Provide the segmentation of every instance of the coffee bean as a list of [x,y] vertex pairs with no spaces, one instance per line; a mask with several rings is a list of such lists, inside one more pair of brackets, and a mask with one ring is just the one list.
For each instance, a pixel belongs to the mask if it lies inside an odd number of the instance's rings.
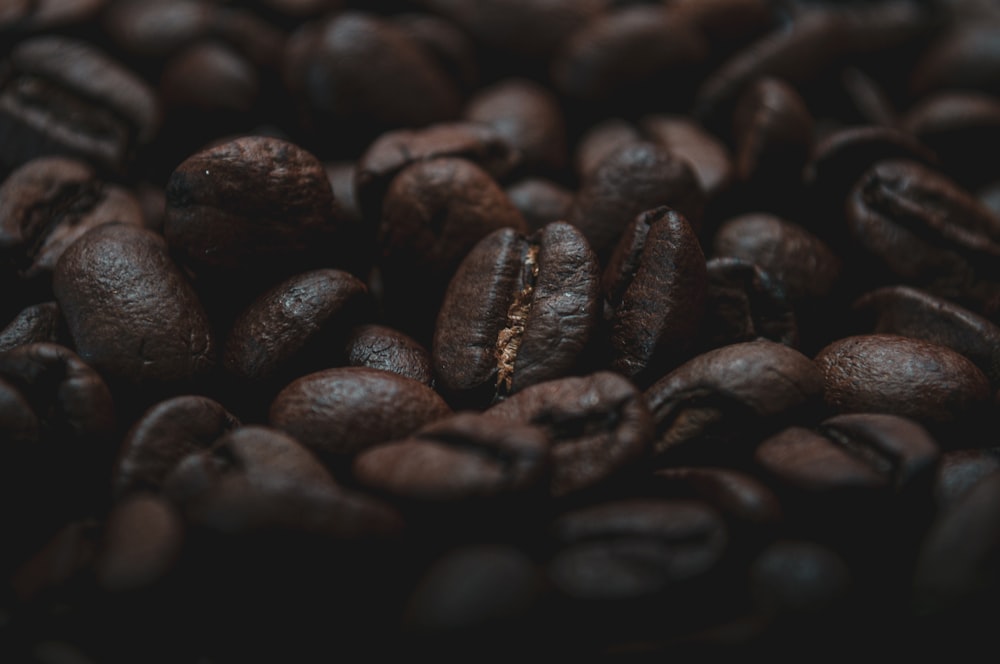
[[895,335],[875,334],[848,337],[834,342],[819,352],[814,360],[823,377],[823,398],[828,407],[838,412],[889,413],[910,418],[931,426],[957,423],[975,415],[977,410],[983,408],[990,397],[989,384],[985,375],[969,360],[947,347],[924,341]]
[[809,358],[786,346],[766,340],[727,345],[691,359],[656,382],[644,395],[653,417],[656,434],[653,450],[661,465],[667,465],[673,460],[698,461],[700,465],[714,465],[724,458],[735,464],[747,459],[760,439],[785,422],[808,418],[820,397],[823,384],[821,375]]
[[480,68],[475,51],[476,47],[471,38],[453,22],[440,16],[422,13],[407,13],[390,16],[392,22],[405,32],[412,41],[419,44],[453,80],[464,93],[476,87],[480,78]]
[[420,382],[433,387],[434,377],[431,357],[429,352],[413,338],[397,330],[380,325],[370,324],[355,327],[345,345],[345,356],[349,366],[367,367],[395,373]]
[[648,411],[636,387],[617,373],[599,372],[589,376],[564,378],[537,384],[524,389],[488,409],[487,414],[507,422],[532,425],[542,428],[550,438],[552,446],[553,468],[550,489],[552,496],[561,497],[595,488],[640,466],[647,458],[652,430]]
[[77,350],[82,359],[110,379],[141,388],[149,388],[185,382],[205,374],[214,364],[214,344],[204,310],[182,272],[170,259],[166,243],[161,236],[145,229],[112,222],[94,228],[70,246],[63,254],[54,273],[53,288]]
[[136,496],[119,504],[111,511],[105,524],[101,544],[94,563],[94,571],[99,587],[113,593],[132,592],[150,587],[167,576],[180,554],[184,536],[184,525],[180,516],[170,504],[163,499],[149,496]]
[[62,154],[76,155],[108,171],[120,173],[130,164],[138,147],[151,141],[160,125],[160,111],[155,94],[143,81],[93,46],[79,40],[52,36],[40,36],[21,42],[11,51],[6,67],[8,72],[0,90],[0,141],[8,147],[0,163],[0,174],[5,174],[30,160],[43,155]]
[[649,382],[682,361],[685,351],[692,345],[703,316],[707,281],[705,258],[693,229],[686,218],[676,211],[664,206],[640,214],[626,229],[607,266],[601,284],[604,300],[604,316],[610,328],[611,368],[639,382]]
[[45,302],[27,307],[20,312],[0,332],[0,353],[21,346],[34,343],[50,342],[65,346],[69,343],[69,334],[56,302]]
[[557,183],[539,178],[526,178],[512,184],[505,189],[506,193],[511,202],[521,213],[529,230],[536,231],[551,223],[568,219],[573,202],[574,194]]
[[170,398],[153,406],[136,421],[125,436],[115,464],[113,484],[116,497],[143,491],[159,492],[166,478],[179,461],[187,456],[208,447],[227,432],[239,426],[239,421],[218,402],[203,396],[187,395]]
[[736,141],[735,172],[739,180],[767,187],[779,187],[798,182],[812,141],[814,120],[802,98],[792,86],[777,78],[764,76],[748,86],[740,95],[734,113],[734,136]]
[[[935,507],[939,512],[948,510],[982,479],[1000,471],[1000,452],[993,448],[975,448],[971,449],[949,449],[942,453],[935,476],[934,489]],[[954,444],[948,444],[946,448],[954,447]]]
[[556,222],[527,237],[511,229],[496,230],[477,244],[466,256],[449,285],[437,320],[432,355],[440,386],[459,401],[472,400],[484,404],[543,381],[559,378],[574,370],[590,340],[597,321],[598,264],[583,235],[568,223]]
[[358,454],[353,463],[353,474],[361,485],[399,499],[444,504],[463,502],[462,513],[469,509],[470,501],[485,502],[525,493],[547,481],[550,467],[549,442],[543,430],[529,426],[501,426],[492,418],[472,413],[463,413],[436,421],[402,440],[379,444]]
[[994,21],[964,21],[956,24],[949,30],[940,35],[920,56],[914,64],[909,80],[910,91],[918,97],[934,91],[949,89],[975,90],[993,93],[1000,92],[1000,51],[997,46],[998,24]]
[[416,381],[396,374],[364,367],[348,367],[323,370],[301,377],[284,388],[271,404],[269,418],[272,425],[289,433],[303,445],[327,461],[336,461],[348,458],[376,444],[405,437],[425,425],[449,414],[450,410],[443,400],[430,388]]
[[735,175],[732,155],[728,147],[717,138],[689,119],[684,116],[672,115],[650,115],[642,119],[640,123],[644,134],[651,140],[665,147],[673,154],[687,161],[710,202],[728,189]]
[[617,150],[626,146],[641,143],[644,137],[633,124],[621,118],[611,118],[593,125],[586,130],[577,143],[574,156],[574,165],[576,173],[583,178],[589,178],[604,159]]

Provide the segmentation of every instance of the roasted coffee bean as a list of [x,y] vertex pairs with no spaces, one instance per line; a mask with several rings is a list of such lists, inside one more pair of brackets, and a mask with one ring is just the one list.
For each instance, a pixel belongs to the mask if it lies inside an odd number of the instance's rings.
[[932,427],[970,421],[991,397],[988,379],[971,361],[947,347],[921,340],[895,335],[875,334],[848,337],[831,343],[816,355],[815,363],[823,378],[823,398],[828,407],[839,413],[888,413],[910,418]]
[[69,344],[69,334],[57,303],[53,302],[45,302],[27,307],[17,314],[7,326],[0,330],[0,353],[21,346],[33,343],[50,342],[65,346]]
[[377,445],[359,453],[353,462],[352,473],[361,485],[398,500],[455,506],[466,516],[476,515],[471,503],[510,498],[544,485],[548,478],[551,465],[549,441],[543,429],[524,425],[507,426],[487,416],[473,413],[461,413],[432,423],[404,439]]
[[305,120],[311,128],[321,133],[332,133],[339,139],[356,143],[370,141],[378,132],[397,127],[413,127],[453,119],[458,115],[460,101],[457,87],[427,52],[402,29],[375,14],[359,11],[343,11],[305,24],[289,37],[284,64],[284,78],[287,88],[300,99]]
[[890,160],[881,162],[869,169],[853,188],[847,202],[847,221],[852,235],[896,281],[927,290],[933,294],[950,299],[992,318],[999,308],[996,282],[995,257],[1000,251],[1000,218],[952,180],[915,162]]
[[710,590],[721,566],[729,541],[724,521],[713,509],[698,501],[633,499],[608,502],[562,514],[552,522],[550,530],[556,550],[546,564],[547,577],[565,602],[561,619],[589,627],[584,638],[587,643],[602,643],[609,639],[629,635],[644,625],[674,632],[723,609],[697,602],[695,598]]
[[192,45],[180,51],[165,64],[160,84],[160,97],[168,112],[175,115],[188,110],[201,113],[204,120],[214,120],[213,113],[219,116],[218,123],[227,121],[233,126],[231,115],[247,114],[253,109],[259,95],[261,84],[257,72],[252,63],[243,57],[234,49],[222,43],[209,41]]
[[444,401],[430,388],[414,380],[392,373],[364,367],[348,367],[324,370],[301,377],[284,388],[271,404],[269,417],[272,425],[285,431],[326,461],[344,460],[376,444],[405,437],[425,425],[452,413]]
[[808,418],[817,404],[823,387],[822,376],[809,358],[784,345],[765,340],[728,345],[695,357],[662,378],[645,392],[644,397],[653,416],[655,431],[654,451],[660,465],[698,461],[698,465],[714,465],[724,458],[737,465],[749,458],[760,439],[784,423]]
[[138,147],[151,141],[160,125],[160,111],[155,94],[143,81],[93,46],[78,40],[52,36],[40,36],[19,43],[11,52],[0,81],[0,141],[6,148],[0,162],[0,175],[5,175],[15,168],[39,156],[58,154],[75,155],[111,172],[122,173],[132,160]]
[[792,86],[778,78],[763,77],[750,85],[740,94],[734,113],[734,126],[733,133],[736,143],[734,166],[736,175],[739,180],[768,188],[769,193],[776,187],[786,187],[798,182],[812,142],[814,120],[803,99]]
[[508,174],[522,159],[507,138],[496,128],[470,122],[452,122],[432,125],[416,130],[402,129],[386,132],[373,141],[361,157],[356,167],[354,186],[363,214],[375,225],[381,217],[383,200],[394,177],[410,165],[422,161],[448,157],[461,158],[475,163],[495,178],[501,178]]
[[665,147],[673,154],[688,162],[706,195],[709,202],[715,199],[728,189],[735,175],[733,159],[727,146],[696,123],[684,116],[670,115],[650,115],[642,119],[640,123],[643,133],[651,140]]
[[680,16],[663,7],[639,5],[613,10],[587,24],[562,43],[552,63],[552,78],[558,90],[571,98],[593,101],[615,99],[620,102],[628,99],[640,91],[647,95],[662,95],[676,106],[679,98],[692,93],[691,73],[708,54],[708,45],[703,35]]
[[526,172],[557,172],[566,166],[568,158],[566,129],[562,111],[555,95],[542,86],[527,79],[506,79],[481,90],[469,100],[462,114],[466,120],[492,126],[511,148],[519,155],[521,168]]
[[854,303],[853,309],[864,322],[859,325],[860,331],[878,334],[894,334],[916,338],[945,346],[967,357],[979,367],[995,387],[1000,381],[1000,328],[984,318],[953,303],[917,289],[904,286],[880,288],[863,296]]
[[259,296],[236,320],[226,341],[224,352],[224,366],[232,375],[255,382],[264,383],[280,377],[285,383],[318,367],[329,366],[343,361],[342,348],[351,329],[364,318],[371,306],[365,285],[354,276],[341,270],[323,269],[300,274],[277,285]]
[[427,13],[408,13],[392,15],[391,20],[413,41],[421,45],[426,52],[430,53],[436,62],[458,85],[464,93],[472,89],[479,83],[481,68],[475,53],[476,47],[471,38],[454,23],[442,17]]
[[526,178],[512,184],[505,189],[506,193],[511,202],[521,213],[525,220],[528,229],[534,231],[539,230],[550,223],[567,220],[573,203],[574,194],[557,183],[539,178]]
[[897,114],[893,103],[882,86],[874,79],[857,67],[847,67],[840,74],[839,81],[850,103],[856,123],[881,127],[894,127],[897,122]]
[[949,30],[940,35],[920,56],[914,64],[909,78],[910,90],[914,96],[919,97],[935,91],[946,89],[961,89],[1000,94],[1000,52],[997,45],[997,37],[1000,32],[1000,24],[995,20],[958,22]]
[[382,537],[397,534],[402,524],[395,511],[376,500],[338,487],[327,471],[311,453],[287,434],[267,427],[245,426],[227,433],[207,450],[188,456],[177,465],[165,481],[164,489],[167,496],[179,505],[186,518],[200,525],[223,532],[252,532],[259,529],[300,530],[339,538]]
[[682,361],[699,328],[704,309],[707,280],[705,258],[693,229],[686,218],[674,210],[664,206],[640,214],[626,229],[608,264],[602,279],[601,288],[604,298],[604,317],[610,329],[611,368],[639,382],[649,382]]
[[582,183],[568,220],[582,230],[595,252],[600,256],[607,256],[629,224],[641,213],[663,205],[671,207],[684,216],[695,232],[699,230],[705,203],[705,196],[690,166],[667,149],[648,141],[620,147],[609,154]]
[[700,29],[710,40],[710,45],[713,51],[724,45],[743,41],[760,33],[770,27],[774,20],[774,9],[768,2],[761,0],[675,0],[668,4],[669,11],[686,22]]
[[600,122],[588,128],[580,138],[577,143],[574,155],[574,165],[576,173],[585,179],[591,175],[605,158],[620,148],[640,143],[644,140],[642,135],[632,123],[620,118],[612,118]]
[[201,304],[181,270],[170,259],[166,242],[154,231],[112,222],[92,229],[66,250],[56,267],[53,288],[80,357],[112,381],[147,388],[182,383],[204,375],[214,364],[214,344],[207,319]]
[[327,264],[342,226],[323,166],[313,155],[296,145],[279,139],[255,136],[236,139],[205,150],[188,158],[173,172],[167,184],[164,235],[173,251],[196,272],[208,273],[221,272],[227,276],[262,271],[288,273],[293,263],[297,272],[322,259]]
[[968,163],[967,155],[978,150],[993,152],[1000,147],[1000,97],[965,91],[951,91],[940,93],[924,98],[909,110],[900,123],[902,127],[934,151],[940,160],[942,170],[968,187],[976,187],[995,179],[1000,173],[984,164],[972,165]]
[[794,310],[782,284],[758,265],[738,258],[727,257],[709,259],[706,264],[707,278],[704,315],[695,345],[704,351],[731,344],[751,341],[763,338],[796,348],[799,340],[798,326]]
[[801,303],[809,299],[820,299],[831,294],[837,284],[841,270],[841,261],[823,241],[798,225],[771,214],[747,214],[728,220],[721,225],[714,237],[713,246],[714,255],[718,257],[734,257],[758,265],[780,284],[792,303]]
[[411,337],[397,330],[382,325],[371,324],[355,327],[345,345],[345,353],[347,365],[383,370],[410,378],[429,386],[433,386],[434,378],[432,360],[429,351]]
[[507,422],[532,425],[542,428],[551,439],[553,463],[550,493],[557,498],[595,488],[642,466],[648,456],[652,430],[649,412],[640,393],[633,384],[618,374],[607,372],[599,372],[585,377],[571,377],[537,384],[524,389],[488,409],[486,414]]
[[[995,448],[974,448],[972,449],[950,449],[942,453],[935,476],[934,489],[935,507],[939,512],[948,510],[981,480],[987,476],[1000,472],[1000,451]],[[952,443],[944,447],[955,447]]]
[[11,573],[8,580],[9,586],[18,600],[29,603],[34,602],[57,589],[77,581],[90,571],[100,543],[100,524],[91,518],[71,522],[60,528],[49,540],[45,542]]
[[436,324],[432,354],[439,387],[460,402],[471,400],[482,405],[535,384],[567,375],[578,366],[598,321],[598,263],[582,234],[571,225],[558,221],[527,237],[511,229],[501,229],[488,235],[468,253],[449,284]]
[[157,404],[144,413],[132,426],[125,437],[115,463],[113,485],[116,496],[120,497],[139,492],[159,492],[167,476],[183,458],[208,447],[229,431],[239,426],[239,421],[218,402],[204,396],[186,395],[171,398]]
[[483,238],[499,228],[511,228],[521,233],[527,229],[524,219],[493,178],[472,162],[456,158],[441,158],[414,163],[403,170],[392,182],[385,198],[377,239],[381,252],[381,267],[385,290],[385,304],[392,307],[399,319],[390,322],[422,341],[432,333],[435,314],[449,282],[465,255]]
[[0,32],[10,32],[35,33],[44,30],[57,30],[80,24],[92,19],[103,11],[109,0],[44,0],[40,2],[25,0],[12,0],[0,14]]
[[42,157],[28,162],[10,174],[0,187],[0,242],[4,270],[22,280],[38,279],[44,276],[46,282],[63,252],[78,238],[95,226],[111,222],[119,222],[136,226],[143,226],[143,216],[139,203],[133,195],[121,187],[100,181],[91,167],[78,160],[61,157]]

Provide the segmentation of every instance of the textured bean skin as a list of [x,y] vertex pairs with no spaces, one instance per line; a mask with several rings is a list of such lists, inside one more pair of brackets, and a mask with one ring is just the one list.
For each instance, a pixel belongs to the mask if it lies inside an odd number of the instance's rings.
[[165,241],[152,231],[121,224],[106,224],[94,229],[75,242],[63,255],[56,267],[53,287],[80,357],[109,377],[137,385],[189,380],[209,370],[214,364],[214,343],[204,310],[184,275],[170,259]]

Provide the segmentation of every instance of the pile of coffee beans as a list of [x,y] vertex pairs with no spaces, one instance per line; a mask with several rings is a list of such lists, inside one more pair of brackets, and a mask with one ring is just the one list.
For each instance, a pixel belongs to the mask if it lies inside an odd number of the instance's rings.
[[992,647],[1000,610],[1000,2],[982,0],[9,0],[0,4],[0,661],[36,664],[304,662],[433,658],[461,661],[667,661],[670,657],[924,655]]

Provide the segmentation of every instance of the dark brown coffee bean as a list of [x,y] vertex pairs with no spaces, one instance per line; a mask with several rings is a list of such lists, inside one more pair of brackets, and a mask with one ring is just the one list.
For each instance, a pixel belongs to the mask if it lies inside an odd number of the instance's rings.
[[814,121],[803,99],[792,86],[777,78],[763,77],[748,86],[739,97],[734,114],[734,136],[736,141],[735,162],[735,174],[742,182],[753,182],[760,186],[775,187],[798,182],[812,142]]
[[465,0],[421,0],[421,5],[431,12],[447,17],[464,29],[474,40],[491,49],[525,58],[549,58],[560,43],[604,10],[608,0],[557,0],[541,3],[530,0],[483,0],[472,2]]
[[772,25],[774,18],[774,8],[765,0],[674,0],[668,4],[668,11],[681,18],[682,22],[698,27],[709,39],[713,49],[729,42],[741,41],[760,33]]
[[758,265],[738,258],[713,258],[706,262],[707,282],[705,301],[705,312],[695,344],[702,352],[727,345],[761,339],[768,339],[794,348],[798,346],[799,334],[795,313],[782,284]]
[[33,343],[48,342],[59,344],[65,346],[69,344],[69,334],[56,302],[46,302],[27,307],[20,312],[7,326],[0,330],[0,353],[21,346]]
[[599,372],[589,376],[565,378],[530,386],[491,407],[486,414],[514,423],[530,424],[545,430],[552,443],[553,467],[550,490],[553,496],[561,497],[595,487],[640,465],[647,458],[652,430],[648,411],[640,393],[634,385],[620,375],[609,372]]
[[442,17],[427,13],[406,13],[390,16],[392,22],[402,29],[413,42],[418,43],[457,84],[462,91],[472,90],[478,84],[480,77],[480,65],[476,56],[476,46],[470,36],[451,21]]
[[32,603],[53,593],[84,577],[91,570],[100,542],[100,524],[92,519],[72,521],[60,528],[12,572],[9,578],[9,586],[18,600],[26,604]]
[[201,526],[224,533],[252,533],[257,531],[306,532],[335,538],[384,537],[398,533],[402,525],[399,515],[390,507],[365,495],[345,490],[336,485],[327,471],[310,452],[285,433],[265,427],[247,425],[223,436],[210,449],[190,456],[179,462],[165,482],[165,494],[180,507],[186,519]]
[[61,157],[43,157],[28,162],[12,173],[0,186],[0,245],[5,269],[26,280],[50,275],[63,251],[91,228],[105,223],[118,222],[139,226],[143,226],[143,215],[137,199],[125,189],[99,180],[91,167],[78,160]]
[[183,458],[208,447],[229,431],[239,426],[239,421],[219,403],[206,397],[191,395],[170,398],[157,404],[144,413],[131,427],[124,439],[115,464],[113,483],[115,495],[119,497],[143,491],[159,492],[167,476]]
[[355,327],[345,345],[345,356],[349,366],[367,367],[395,373],[432,387],[434,380],[432,360],[429,351],[411,337],[395,329],[379,325],[370,324]]
[[354,225],[360,225],[363,217],[355,190],[356,163],[348,161],[339,161],[337,162],[326,162],[324,166],[334,197],[343,215]]
[[78,352],[83,360],[111,379],[142,387],[188,381],[205,373],[214,364],[214,344],[206,316],[197,297],[181,271],[170,259],[166,243],[161,236],[141,228],[114,223],[95,227],[78,240],[64,253],[55,270],[53,287]]
[[540,85],[527,79],[514,78],[501,81],[481,90],[467,102],[462,116],[467,120],[491,126],[520,157],[520,166],[527,172],[556,172],[565,167],[568,159],[566,129],[562,110],[554,94]]
[[773,492],[753,476],[741,471],[720,467],[676,467],[657,470],[654,474],[654,488],[657,494],[666,497],[695,499],[705,502],[725,518],[731,529],[752,529],[770,534],[783,521],[783,510],[779,501]]
[[393,179],[408,166],[417,162],[446,157],[462,158],[476,164],[495,178],[502,178],[516,166],[522,157],[513,150],[507,138],[495,128],[475,123],[452,122],[433,125],[416,130],[400,129],[384,133],[371,143],[357,163],[354,185],[363,214],[374,224],[380,219],[383,201]]
[[793,303],[800,303],[811,298],[822,298],[831,294],[840,277],[841,261],[823,241],[798,225],[771,214],[747,214],[726,221],[718,228],[713,241],[713,252],[716,257],[734,257],[758,265],[780,284]]
[[582,230],[598,256],[606,256],[615,245],[627,226],[641,213],[663,205],[672,207],[690,223],[695,232],[699,230],[705,203],[705,196],[692,169],[687,162],[674,155],[667,149],[647,141],[621,147],[606,156],[583,182],[568,220]]
[[455,158],[442,158],[418,162],[407,167],[393,180],[386,196],[378,232],[378,241],[382,254],[381,266],[387,306],[392,307],[396,315],[393,324],[423,340],[433,328],[433,319],[448,283],[465,255],[485,236],[500,228],[511,228],[519,232],[527,230],[524,219],[493,178],[472,162]]
[[703,35],[680,17],[661,7],[640,5],[611,11],[585,25],[561,45],[552,63],[552,77],[558,90],[571,98],[595,101],[630,96],[641,90],[648,95],[658,90],[670,89],[672,95],[684,90],[684,79],[708,55],[708,45]]
[[108,2],[107,0],[11,0],[0,13],[0,32],[12,32],[35,33],[45,30],[54,30],[65,29],[75,25],[84,24],[103,11]]
[[341,360],[343,345],[350,331],[371,308],[366,286],[354,276],[340,270],[324,269],[304,273],[288,279],[262,294],[237,318],[226,341],[224,352],[224,364],[227,371],[239,378],[262,382],[280,378],[286,383],[291,379]]
[[305,24],[290,37],[284,63],[284,78],[287,87],[303,101],[310,126],[348,138],[348,131],[360,132],[355,138],[367,140],[387,128],[417,126],[453,119],[459,112],[459,94],[456,86],[426,51],[400,28],[375,14],[359,11],[344,11]]
[[[848,565],[836,552],[816,542],[786,539],[775,542],[762,551],[751,563],[749,582],[755,610],[767,616],[770,621],[807,616],[836,619],[842,625],[844,612],[857,586],[857,582]],[[800,634],[781,634],[795,640],[807,639]]]
[[991,396],[988,379],[971,361],[945,346],[901,336],[876,334],[850,337],[833,342],[816,356],[815,362],[823,377],[824,402],[832,409],[841,413],[861,412],[874,413],[888,413],[911,418],[928,426],[959,423],[985,405]]
[[529,491],[547,482],[551,464],[548,438],[542,429],[530,426],[510,426],[480,414],[462,413],[432,423],[404,439],[377,445],[359,453],[353,462],[352,473],[361,485],[398,499],[445,504],[462,501],[466,507],[473,501],[497,500]]
[[461,401],[468,397],[481,405],[541,382],[562,377],[574,370],[590,340],[598,318],[598,263],[582,234],[568,223],[556,222],[527,237],[511,229],[499,229],[480,241],[466,256],[449,284],[436,324],[432,355],[440,386]]
[[587,129],[577,143],[574,155],[574,165],[576,173],[585,179],[591,175],[605,158],[620,148],[643,142],[643,136],[633,124],[621,118],[610,118],[594,125]]
[[214,113],[221,117],[221,121],[230,119],[226,114],[248,114],[257,102],[261,86],[258,74],[252,63],[241,55],[233,48],[217,41],[205,41],[183,48],[165,64],[160,83],[160,97],[168,113],[176,113],[186,110],[195,111],[209,117]]
[[508,186],[505,191],[512,204],[520,211],[525,220],[529,230],[536,231],[551,223],[568,219],[575,194],[556,183],[542,178],[526,178]]
[[965,91],[948,91],[925,97],[909,110],[901,121],[901,126],[935,152],[940,160],[942,170],[968,187],[976,187],[995,179],[1000,172],[983,163],[969,164],[968,155],[975,152],[989,153],[1000,149],[1000,97]]
[[919,555],[913,578],[912,609],[920,615],[953,615],[960,621],[969,620],[972,625],[978,625],[977,619],[988,606],[997,589],[1000,572],[997,567],[1000,536],[1000,474],[992,473],[979,481],[954,503],[937,515],[920,546]]
[[423,426],[449,414],[451,410],[432,389],[416,381],[388,372],[363,367],[332,368],[303,376],[282,390],[271,405],[269,418],[272,425],[286,431],[326,461],[345,459],[378,443],[404,438]]
[[728,189],[734,177],[734,163],[728,147],[717,138],[686,117],[674,115],[650,115],[642,119],[640,123],[644,134],[651,140],[665,147],[673,154],[687,161],[698,180],[708,199],[712,200]]
[[707,280],[705,258],[695,233],[687,219],[677,212],[664,206],[642,213],[627,227],[606,268],[601,285],[604,298],[604,316],[610,327],[611,368],[640,382],[651,381],[680,362],[699,329],[704,309]]
[[329,265],[328,252],[340,229],[335,202],[323,166],[313,155],[294,144],[274,138],[253,136],[226,142],[189,157],[171,175],[166,188],[167,205],[164,234],[172,250],[196,271],[273,271],[292,262],[300,272],[304,261],[315,262],[317,253],[328,253],[323,257]]
[[897,125],[897,115],[894,104],[883,87],[873,78],[857,67],[847,67],[841,72],[839,80],[842,87],[851,104],[851,109],[861,124],[888,128]]
[[992,318],[998,308],[995,263],[1000,250],[1000,218],[952,180],[915,162],[907,161],[883,161],[870,168],[853,188],[847,202],[847,221],[853,237],[890,272],[896,280],[952,300]]
[[782,344],[761,340],[722,347],[695,357],[662,378],[645,392],[644,397],[652,413],[656,432],[654,450],[662,465],[673,459],[697,460],[700,465],[716,465],[722,457],[737,461],[746,459],[761,436],[788,421],[795,421],[808,415],[819,399],[822,389],[822,376],[808,357]]
[[159,497],[138,495],[116,505],[109,514],[103,530],[102,541],[94,563],[94,572],[99,588],[114,593],[132,592],[149,588],[166,577],[179,559],[184,539],[184,527],[181,517],[169,503]]
[[673,592],[680,592],[686,584],[710,574],[720,562],[728,543],[725,525],[717,513],[706,505],[697,501],[632,500],[611,502],[577,510],[558,517],[551,526],[552,537],[560,548],[547,564],[548,576],[559,592],[580,600],[619,602]]
[[76,155],[106,170],[122,173],[132,160],[137,148],[151,141],[160,125],[160,111],[155,94],[143,81],[93,46],[78,40],[53,36],[40,36],[19,43],[11,52],[0,87],[0,135],[6,147],[1,164],[3,174],[38,156],[54,154]]
[[863,331],[879,334],[893,334],[911,337],[946,346],[972,360],[990,380],[993,385],[1000,383],[1000,328],[984,318],[949,301],[906,286],[880,288],[867,294],[854,303],[853,310],[864,319]]

